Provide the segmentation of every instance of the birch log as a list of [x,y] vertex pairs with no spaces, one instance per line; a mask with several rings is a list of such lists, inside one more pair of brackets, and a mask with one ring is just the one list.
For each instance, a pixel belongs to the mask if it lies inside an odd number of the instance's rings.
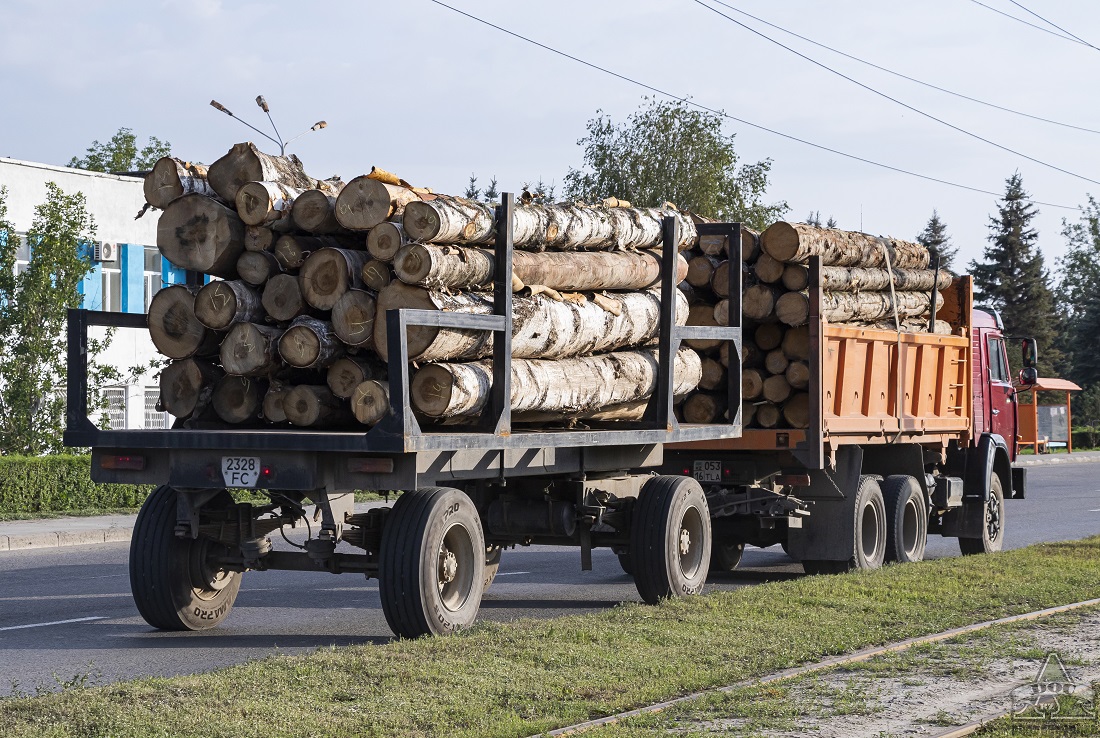
[[345,354],[345,348],[333,330],[331,323],[307,316],[300,316],[294,320],[290,327],[280,337],[278,347],[281,358],[290,366],[303,369],[328,368]]
[[[687,325],[694,326],[717,326],[713,307],[702,303],[690,306],[687,318]],[[716,339],[699,339],[694,338],[683,341],[686,345],[699,351],[711,351],[724,342]]]
[[774,284],[781,281],[784,271],[785,265],[772,257],[766,253],[762,253],[754,264],[752,268],[755,275],[761,282],[769,284]]
[[755,420],[755,424],[761,428],[770,429],[778,426],[782,418],[781,409],[773,403],[769,402],[756,403]]
[[362,267],[360,274],[363,286],[377,293],[389,285],[393,280],[393,276],[392,264],[375,259],[369,259]]
[[458,197],[440,195],[432,200],[408,203],[403,213],[402,225],[409,238],[417,241],[443,243],[492,243],[494,239],[494,207],[489,204]]
[[240,279],[254,286],[264,285],[267,281],[280,274],[284,271],[284,267],[275,255],[266,251],[244,251],[237,260],[236,269]]
[[356,387],[351,398],[351,405],[352,411],[357,421],[365,425],[372,426],[381,421],[390,411],[389,392],[388,382],[377,380],[367,380]]
[[709,357],[703,357],[701,361],[701,378],[699,384],[700,389],[711,391],[725,388],[728,377],[726,369],[719,360]]
[[215,385],[225,372],[210,362],[191,359],[173,362],[162,370],[159,379],[161,404],[166,412],[177,418],[187,418],[209,405]]
[[[891,279],[889,270],[858,267],[822,267],[822,285],[824,290],[834,292],[890,291]],[[932,270],[909,269],[893,269],[893,281],[895,290],[912,292],[929,291],[934,288],[938,290],[946,289],[954,278],[948,271],[940,270],[937,280]]]
[[288,421],[297,426],[306,427],[336,424],[348,421],[351,411],[342,400],[334,396],[327,386],[319,385],[298,385],[283,397],[283,409]]
[[[845,323],[854,321],[871,322],[893,319],[895,303],[898,318],[902,320],[930,315],[931,299],[929,292],[896,292],[893,298],[889,292],[828,292],[823,295],[824,316],[829,323]],[[803,293],[786,293],[776,302],[776,314],[783,323],[794,326],[806,324],[809,317],[809,297]],[[943,296],[936,292],[936,312],[943,304]]]
[[342,295],[333,308],[331,317],[334,330],[339,339],[350,347],[369,346],[373,337],[376,314],[376,298],[370,293],[364,290],[350,289]]
[[227,154],[217,160],[208,168],[208,183],[221,198],[230,203],[235,202],[238,189],[251,181],[277,182],[303,190],[315,187],[315,182],[304,171],[300,160],[293,154],[286,157],[270,155],[260,151],[253,143],[240,143],[234,145]]
[[715,235],[699,235],[697,247],[704,255],[713,256],[723,260],[728,257],[728,237],[723,235]]
[[688,261],[688,269],[685,279],[692,287],[700,288],[709,286],[716,269],[721,262],[717,257],[705,255],[700,255],[694,257]]
[[308,304],[320,310],[331,310],[342,295],[350,289],[363,286],[361,273],[364,265],[369,259],[369,255],[364,251],[356,251],[334,248],[324,248],[310,254],[303,264],[298,278],[303,297]]
[[269,374],[282,366],[278,351],[278,344],[283,332],[280,328],[266,326],[253,323],[238,323],[232,327],[222,342],[220,349],[221,364],[227,374],[238,376],[258,376]]
[[757,232],[742,226],[742,262],[749,264],[753,264],[758,258],[761,252],[760,239],[760,234]]
[[195,314],[199,321],[212,330],[227,330],[234,322],[260,322],[265,318],[265,312],[260,295],[253,287],[241,280],[211,282],[198,291],[195,297]]
[[[660,294],[656,289],[624,293],[605,293],[600,300],[614,310],[607,309],[592,301],[554,301],[540,295],[514,297],[512,353],[515,358],[562,358],[641,345],[655,338],[659,328]],[[492,349],[492,337],[489,331],[471,331],[413,325],[408,331],[409,361],[432,361],[472,359],[488,356]],[[377,314],[382,317],[391,308],[411,308],[473,314],[492,314],[492,297],[482,293],[448,293],[423,289],[395,281],[377,296]],[[385,320],[376,320],[374,327],[375,352],[388,360],[387,332]],[[677,324],[682,325],[688,318],[687,300],[677,291],[675,296]]]
[[420,199],[420,195],[408,187],[386,183],[369,175],[364,175],[353,179],[343,188],[337,197],[335,205],[336,217],[341,226],[352,231],[366,231],[392,218],[400,218],[408,204]]
[[196,316],[194,295],[188,287],[181,285],[174,285],[162,289],[154,296],[150,304],[147,321],[152,342],[160,353],[172,359],[185,359],[195,356],[207,356],[217,353],[218,335],[206,327]]
[[294,201],[294,205],[290,212],[290,216],[294,226],[298,229],[314,235],[331,235],[345,232],[336,218],[335,211],[337,193],[328,192],[315,189],[311,189],[300,194]]
[[352,397],[357,387],[365,381],[378,379],[384,377],[385,372],[383,367],[376,361],[361,358],[343,357],[334,362],[327,372],[326,377],[326,383],[335,396],[346,399]]
[[277,241],[272,251],[285,270],[299,269],[311,254],[325,248],[343,248],[346,244],[331,236],[305,236],[288,234],[280,237]]
[[[517,359],[512,361],[512,386],[511,407],[513,412],[531,411],[582,414],[615,405],[642,400],[652,395],[656,384],[658,353],[654,350],[639,350],[559,360]],[[451,363],[429,364],[416,372],[410,387],[410,398],[415,408],[432,418],[446,418],[475,415],[481,412],[489,398],[492,379],[491,362],[482,361],[461,364]],[[681,349],[676,355],[674,365],[674,394],[684,394],[697,386],[701,374],[700,357],[691,349]]]
[[262,414],[265,420],[270,423],[286,423],[287,419],[284,409],[284,400],[293,388],[290,384],[280,381],[271,381],[262,401]]
[[[371,229],[367,235],[366,244],[367,250],[373,259],[385,262],[392,262],[396,255],[409,241],[402,226],[396,223],[384,222]],[[409,203],[413,205],[417,203]]]
[[803,361],[792,361],[788,366],[785,373],[785,377],[788,383],[793,389],[800,390],[808,388],[810,377],[810,372],[808,364]]
[[685,402],[683,406],[683,415],[685,422],[699,424],[712,424],[721,421],[728,406],[728,398],[721,393],[695,392]]
[[163,210],[175,199],[186,194],[196,194],[214,198],[216,194],[207,179],[208,169],[204,165],[188,162],[172,157],[161,157],[153,166],[150,172],[145,178],[143,187],[146,200],[150,205]]
[[809,428],[809,403],[810,397],[808,393],[804,392],[799,392],[793,394],[784,404],[782,409],[784,418],[790,427],[798,429]]
[[710,283],[710,287],[714,294],[720,298],[728,298],[730,293],[729,277],[730,263],[728,260],[720,262],[713,272]]
[[743,316],[752,320],[763,321],[774,319],[776,304],[781,295],[780,291],[770,285],[759,284],[751,286],[744,291],[742,298],[742,312]]
[[289,230],[293,225],[290,220],[290,214],[294,201],[306,191],[278,182],[255,181],[246,183],[239,188],[235,199],[235,203],[238,214],[245,224],[271,227],[277,230]]
[[[807,289],[809,282],[809,270],[805,265],[797,264],[785,264],[781,281],[785,289],[789,291],[801,291]],[[831,269],[846,269],[842,267],[828,267]]]
[[255,226],[249,225],[245,230],[244,247],[246,251],[271,251],[273,248],[278,237],[274,231],[269,228],[262,226]]
[[766,354],[764,362],[764,367],[770,374],[777,375],[783,374],[786,370],[790,362],[781,349],[774,349]]
[[742,398],[748,400],[754,400],[760,397],[763,392],[764,377],[758,369],[747,368],[742,371]]
[[310,309],[303,298],[297,277],[286,274],[277,274],[269,279],[265,284],[262,296],[262,305],[268,315],[275,321],[284,323],[289,322],[301,315],[310,313]]
[[930,262],[929,250],[920,244],[889,238],[880,238],[861,233],[822,228],[799,223],[778,222],[770,226],[762,235],[762,247],[765,252],[780,262],[806,263],[811,255],[819,255],[826,266],[854,266],[878,268],[886,268],[887,258],[894,269],[926,269]]
[[245,227],[236,212],[215,200],[199,194],[189,194],[172,201],[161,215],[157,227],[157,246],[164,257],[177,267],[230,279],[236,277],[236,262],[244,248]]
[[239,424],[259,417],[267,387],[267,381],[247,377],[227,375],[218,381],[213,392],[212,405],[217,415],[226,423]]

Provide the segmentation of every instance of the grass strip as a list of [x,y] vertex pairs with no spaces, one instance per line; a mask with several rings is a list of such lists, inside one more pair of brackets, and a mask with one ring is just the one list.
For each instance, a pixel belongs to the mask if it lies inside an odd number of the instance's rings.
[[37,697],[0,700],[0,722],[5,736],[196,736],[523,736],[592,718],[871,646],[978,622],[1088,599],[1100,589],[1100,536],[1081,541],[1039,545],[995,555],[940,560],[840,576],[808,577],[649,606],[628,604],[595,614],[501,624],[483,623],[459,636],[325,650],[306,656],[269,658],[197,676],[149,679]]

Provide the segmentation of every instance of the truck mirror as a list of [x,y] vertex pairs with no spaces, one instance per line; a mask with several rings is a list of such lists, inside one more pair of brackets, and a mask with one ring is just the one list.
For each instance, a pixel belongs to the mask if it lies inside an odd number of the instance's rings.
[[1026,338],[1021,340],[1022,348],[1023,366],[1027,368],[1035,368],[1037,365],[1037,341],[1033,338]]
[[1033,366],[1029,366],[1022,369],[1019,376],[1021,387],[1030,387],[1036,385],[1038,382],[1038,376],[1037,371]]

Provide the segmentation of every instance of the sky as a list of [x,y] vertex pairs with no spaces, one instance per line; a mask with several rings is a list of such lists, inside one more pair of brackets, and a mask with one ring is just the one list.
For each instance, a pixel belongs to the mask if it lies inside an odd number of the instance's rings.
[[[376,165],[438,192],[462,193],[472,172],[510,192],[541,179],[559,185],[569,168],[584,165],[578,141],[598,110],[621,122],[642,104],[645,90],[477,23],[429,0],[375,0],[316,2],[189,0],[4,0],[0,39],[0,156],[62,165],[122,127],[171,141],[174,155],[209,164],[239,140],[269,143],[208,105],[214,98],[252,125],[270,130],[254,96],[263,94],[285,139],[324,119],[329,128],[307,134],[290,145],[313,176],[353,178]],[[1048,267],[1066,251],[1061,220],[1080,217],[1075,208],[1100,191],[1100,135],[1026,119],[936,92],[848,60],[746,19],[746,23],[856,80],[960,128],[1077,175],[1067,174],[984,143],[867,91],[726,20],[691,0],[556,0],[552,2],[445,0],[448,4],[582,59],[754,124],[891,166],[997,193],[1016,170],[1033,198],[1045,202],[1035,222]],[[817,0],[723,0],[730,5],[834,48],[933,84],[1034,115],[1100,130],[1100,99],[1095,90],[1100,52],[1010,20],[970,0]],[[769,199],[789,202],[791,220],[803,220],[814,210],[843,228],[913,239],[936,208],[947,225],[963,263],[982,256],[997,198],[893,172],[727,120],[742,161],[773,160]],[[1100,47],[1100,5],[1093,0],[1020,0],[1022,5]],[[988,5],[1042,25],[1010,0],[982,0]]]

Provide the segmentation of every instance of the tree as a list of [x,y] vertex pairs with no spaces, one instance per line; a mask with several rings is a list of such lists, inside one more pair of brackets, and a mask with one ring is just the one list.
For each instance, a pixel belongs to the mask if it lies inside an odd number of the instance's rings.
[[585,170],[570,168],[564,182],[566,199],[597,202],[612,196],[630,201],[633,205],[652,207],[667,202],[700,215],[742,223],[761,230],[789,210],[786,202],[764,203],[772,160],[738,166],[739,159],[734,148],[734,137],[723,132],[721,115],[692,108],[685,101],[663,102],[646,97],[646,102],[623,123],[616,123],[601,111],[587,123],[588,134],[577,142],[584,148]]
[[73,157],[67,165],[70,167],[103,172],[125,172],[149,170],[158,159],[170,155],[171,146],[169,142],[151,136],[146,145],[139,150],[136,137],[129,128],[121,128],[106,144],[95,140],[87,150],[85,156],[80,158]]
[[489,187],[484,191],[483,196],[485,201],[491,203],[496,203],[500,198],[500,194],[498,190],[498,184],[495,176],[490,179]]
[[[38,207],[26,238],[31,250],[28,267],[16,275],[15,262],[20,240],[6,217],[6,189],[0,188],[0,453],[33,455],[61,452],[65,398],[67,309],[81,306],[79,286],[92,265],[86,245],[94,238],[96,228],[82,194],[66,195],[55,183],[47,183],[47,201]],[[93,368],[92,387],[116,377],[118,372],[110,368]],[[88,351],[93,354],[106,347],[104,343],[92,341]]]
[[466,191],[464,193],[464,197],[471,200],[477,200],[480,195],[480,190],[477,185],[477,179],[476,175],[472,173],[470,177]]
[[916,238],[917,242],[926,247],[932,255],[933,259],[938,255],[940,260],[940,268],[950,271],[959,249],[951,244],[951,238],[947,235],[946,226],[938,216],[938,212],[934,209],[933,213],[924,229]]
[[[1100,393],[1100,354],[1093,349],[1092,342],[1100,333],[1100,205],[1091,195],[1077,222],[1071,223],[1063,219],[1062,233],[1067,243],[1067,252],[1060,262],[1061,281],[1059,291],[1064,301],[1067,324],[1062,350],[1067,354],[1068,376],[1091,392],[1091,397]],[[1077,417],[1077,401],[1074,402],[1074,412]],[[1077,400],[1085,402],[1080,395]]]
[[[1017,172],[1007,180],[1005,194],[999,203],[997,215],[990,217],[990,245],[984,248],[984,262],[971,261],[970,270],[974,277],[976,302],[996,309],[1000,312],[1007,335],[1035,337],[1039,350],[1039,373],[1050,377],[1064,361],[1056,343],[1061,324],[1048,272],[1044,268],[1043,256],[1038,246],[1038,233],[1030,224],[1039,211],[1028,200],[1028,194],[1023,188],[1021,175]],[[1010,342],[1009,359],[1015,370],[1020,367],[1020,348]]]
[[830,216],[825,224],[825,228],[832,229],[836,229],[838,226],[838,224],[834,217]]
[[820,211],[811,211],[807,217],[805,222],[809,225],[816,227],[821,227],[822,225],[820,215]]

